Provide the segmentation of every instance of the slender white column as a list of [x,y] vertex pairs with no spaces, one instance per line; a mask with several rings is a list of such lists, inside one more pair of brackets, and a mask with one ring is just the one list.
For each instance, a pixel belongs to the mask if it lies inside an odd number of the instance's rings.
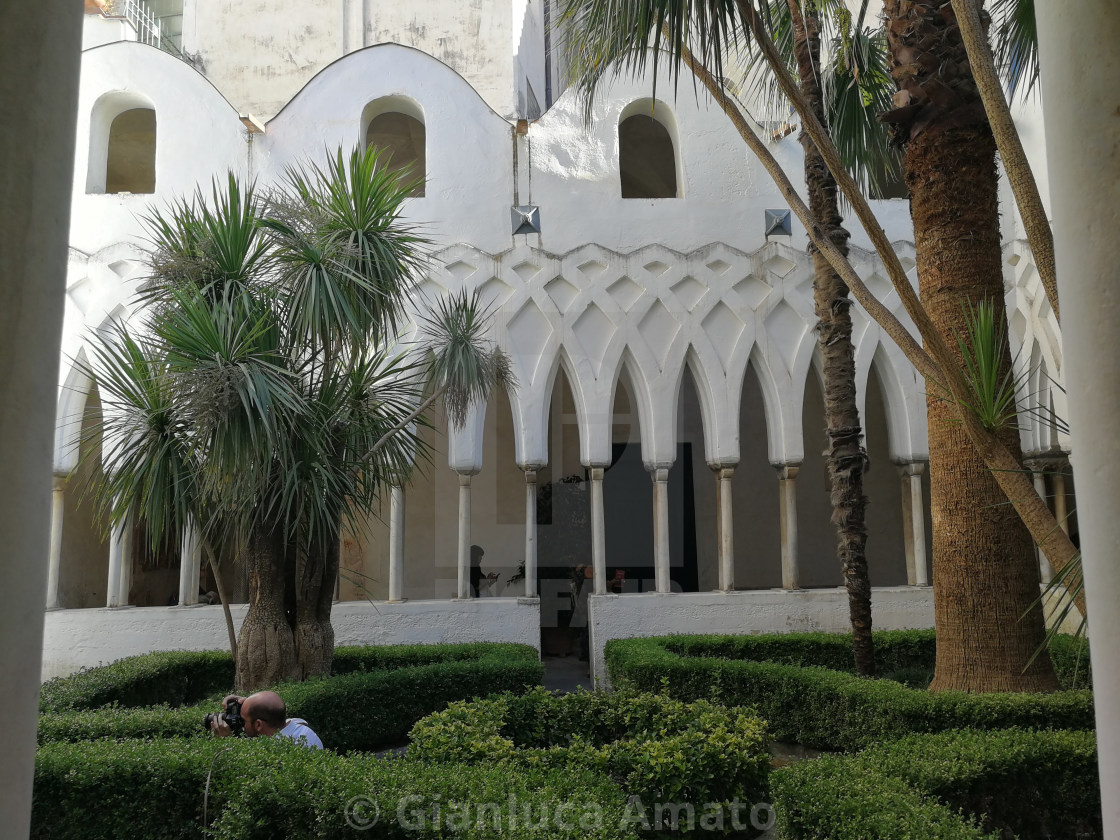
[[777,466],[780,488],[780,524],[782,575],[782,588],[792,590],[799,589],[797,506],[796,501],[796,478],[801,464],[785,464]]
[[133,552],[133,521],[130,517],[125,523],[121,539],[121,557],[120,574],[118,588],[118,606],[127,606],[130,602],[130,594],[132,582]]
[[530,597],[537,597],[537,501],[538,497],[537,472],[535,468],[524,468],[526,487],[525,527],[525,561],[524,574],[525,596]]
[[389,601],[394,602],[402,601],[403,586],[404,562],[405,501],[403,487],[395,485],[391,487],[390,500],[389,567]]
[[603,484],[604,468],[592,466],[589,471],[590,477],[590,491],[592,546],[593,578],[593,594],[606,594],[605,522],[603,498]]
[[732,480],[735,467],[719,466],[716,471],[717,481],[718,541],[719,587],[720,591],[731,591],[734,587],[733,511]]
[[108,572],[106,606],[110,608],[121,606],[120,590],[126,526],[123,522],[112,527],[109,542],[109,563]]
[[1064,459],[1060,459],[1056,464],[1052,477],[1054,492],[1054,515],[1062,529],[1068,536],[1069,532],[1069,516],[1067,496],[1067,485]]
[[470,562],[471,530],[471,473],[459,472],[459,507],[457,571],[458,569],[457,597],[461,599],[467,599],[471,597],[469,574]]
[[[1047,500],[1047,492],[1045,474],[1042,464],[1038,459],[1024,461],[1024,465],[1032,471],[1032,478],[1035,490],[1043,500]],[[1036,547],[1039,566],[1040,580],[1042,584],[1049,584],[1052,579],[1052,569],[1048,560],[1041,547]]]
[[0,614],[0,703],[8,730],[0,763],[0,824],[4,837],[25,838],[29,835],[39,686],[42,663],[43,610],[50,534],[50,484],[69,229],[77,112],[77,95],[83,16],[70,0],[44,0],[36,3],[4,4],[0,36],[0,191],[0,367],[0,559],[0,577],[4,582],[4,607]]
[[[926,465],[922,462],[915,462],[904,465],[903,469],[908,488],[904,495],[909,503],[909,509],[907,513],[905,530],[909,537],[907,557],[909,563],[912,557],[913,580],[912,585],[922,587],[929,586],[927,564],[924,497],[922,485],[922,476]],[[908,580],[911,571],[908,567]]]
[[898,464],[901,482],[900,488],[905,560],[907,573],[907,586],[916,586],[916,569],[914,551],[913,521],[910,478],[906,470],[907,464]]
[[46,610],[60,609],[59,589],[65,502],[66,476],[54,475],[52,482],[52,497],[50,546],[46,603]]
[[201,538],[196,526],[191,525],[186,530],[181,540],[180,557],[179,606],[190,606],[198,603],[198,597],[201,549]]
[[653,482],[655,586],[658,593],[670,593],[670,555],[668,487],[669,469],[665,467],[658,467],[650,471]]
[[[1120,5],[1114,0],[1049,0],[1036,4],[1049,180],[1063,331],[1063,371],[1067,388],[1071,433],[1079,452],[1092,455],[1078,461],[1078,516],[1091,643],[1098,758],[1105,840],[1120,840],[1120,696],[1120,609],[1120,563],[1116,563],[1116,547],[1120,545],[1120,376],[1120,301],[1116,285],[1120,254],[1120,49]],[[1086,56],[1092,56],[1092,72],[1086,72]]]

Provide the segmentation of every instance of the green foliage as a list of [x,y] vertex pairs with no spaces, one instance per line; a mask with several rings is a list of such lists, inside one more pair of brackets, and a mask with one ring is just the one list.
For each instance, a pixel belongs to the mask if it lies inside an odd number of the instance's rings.
[[[703,698],[730,706],[752,706],[768,721],[774,738],[818,748],[850,751],[912,733],[935,732],[961,728],[993,729],[1017,726],[1044,729],[1083,729],[1093,727],[1092,692],[1079,689],[1048,694],[970,694],[954,692],[928,693],[892,681],[863,679],[851,673],[850,637],[842,634],[796,634],[789,636],[703,636],[616,640],[609,642],[605,654],[613,683],[648,691],[664,690],[669,696],[688,702]],[[876,634],[877,666],[885,673],[911,667],[933,667],[932,631],[905,631]],[[1085,668],[1077,669],[1075,651],[1058,645],[1056,657],[1062,676],[1085,680]]]
[[94,709],[113,704],[138,707],[165,704],[176,706],[191,704],[229,688],[233,684],[234,672],[232,658],[228,652],[212,651],[195,652],[181,651],[166,651],[124,658],[108,665],[83,669],[69,676],[55,678],[42,685],[40,692],[40,711],[47,712]]
[[996,315],[996,307],[992,301],[986,300],[966,308],[967,335],[957,335],[957,343],[964,369],[964,377],[969,390],[969,400],[962,408],[970,410],[987,430],[996,431],[1015,423],[1017,415],[1016,397],[1018,386],[1012,365],[1006,358],[1006,320]]
[[854,756],[831,757],[782,769],[772,776],[774,803],[783,837],[875,840],[900,837],[977,838],[987,835],[1066,839],[1101,837],[1099,788],[1095,736],[1090,732],[1031,732],[1011,729],[992,732],[963,731],[911,736],[876,746]]
[[[542,810],[553,816],[563,802],[585,803],[604,815],[620,814],[624,805],[621,792],[602,776],[576,767],[560,771],[526,768],[514,775],[503,768],[456,765],[432,765],[310,750],[280,739],[109,741],[47,745],[37,755],[32,836],[54,840],[113,840],[128,836],[156,840],[211,837],[220,840],[254,840],[365,837],[426,839],[454,835],[467,838],[625,838],[633,834],[616,819],[603,818],[601,827],[579,825],[576,810],[570,823],[550,818],[537,825]],[[207,810],[210,833],[202,831],[203,790],[212,767]],[[373,804],[380,816],[373,831],[359,822],[374,812]],[[473,803],[466,821],[455,803]],[[357,797],[364,797],[361,811],[346,810]],[[436,802],[441,810],[437,821],[431,809]],[[494,803],[481,813],[477,803]]]
[[[327,746],[340,750],[371,750],[399,742],[419,719],[455,701],[500,691],[521,692],[540,683],[544,672],[534,649],[523,645],[478,643],[458,645],[422,645],[340,648],[336,656],[336,676],[275,687],[284,697],[290,716],[306,718]],[[40,743],[111,738],[150,738],[205,736],[200,722],[206,713],[218,711],[218,700],[234,682],[230,654],[170,652],[135,657],[52,681],[44,686],[38,735]],[[198,703],[209,696],[211,703]]]
[[[283,187],[262,196],[233,176],[155,213],[147,222],[152,244],[140,319],[90,338],[90,363],[81,367],[99,386],[104,408],[102,420],[88,434],[104,441],[105,472],[93,471],[90,491],[108,521],[143,523],[154,546],[178,538],[193,520],[211,545],[233,544],[257,530],[280,534],[299,550],[315,554],[336,541],[345,520],[373,508],[386,484],[402,482],[425,451],[418,429],[425,423],[420,407],[429,385],[449,400],[453,422],[461,421],[470,402],[484,399],[493,384],[509,384],[509,360],[482,337],[487,321],[477,310],[477,297],[438,303],[433,318],[448,329],[424,337],[431,364],[410,358],[395,345],[428,243],[400,219],[401,207],[415,185],[389,169],[379,150],[362,147],[289,171]],[[450,355],[455,363],[437,366]]]
[[765,794],[769,761],[765,723],[747,709],[726,709],[703,701],[685,703],[654,695],[628,692],[555,695],[539,690],[518,696],[507,694],[473,702],[451,704],[448,709],[418,722],[411,732],[410,757],[431,762],[462,762],[510,767],[514,776],[526,768],[588,768],[604,772],[618,781],[628,796],[637,796],[647,805],[657,802],[700,803],[761,800]]
[[418,720],[445,707],[449,702],[503,691],[522,692],[541,683],[543,670],[532,648],[523,648],[533,656],[492,655],[469,661],[447,661],[388,670],[363,672],[278,686],[277,690],[285,699],[290,715],[305,718],[327,746],[337,749],[371,750],[402,740]]

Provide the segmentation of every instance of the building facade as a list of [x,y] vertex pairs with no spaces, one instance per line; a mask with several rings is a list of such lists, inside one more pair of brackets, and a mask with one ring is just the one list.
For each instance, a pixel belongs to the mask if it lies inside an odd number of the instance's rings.
[[[438,417],[429,439],[434,459],[344,538],[337,624],[342,641],[434,641],[472,638],[517,639],[557,652],[571,645],[571,571],[591,564],[590,625],[594,652],[614,636],[692,630],[844,629],[847,609],[831,524],[823,455],[825,437],[807,236],[798,226],[772,228],[786,204],[720,109],[690,85],[659,79],[619,80],[595,101],[589,123],[575,90],[566,89],[563,54],[547,0],[424,1],[392,9],[363,0],[262,0],[249,4],[122,2],[112,15],[87,2],[55,460],[55,486],[45,676],[156,647],[221,647],[225,636],[216,607],[187,610],[208,587],[194,540],[153,557],[127,529],[107,535],[81,499],[81,485],[99,466],[96,440],[80,441],[100,412],[97,391],[75,366],[92,331],[132,315],[145,272],[143,216],[229,170],[268,189],[289,167],[367,142],[387,147],[427,178],[405,213],[435,244],[416,304],[453,291],[479,289],[493,312],[492,337],[512,358],[517,386],[474,408],[463,430]],[[859,399],[869,455],[868,553],[877,626],[931,626],[925,382],[858,305],[853,310]],[[1059,334],[1013,211],[1005,208],[1005,289],[1024,398],[1064,414]],[[1069,504],[1068,441],[1042,413],[1024,416],[1023,447],[1057,508]],[[853,263],[872,291],[910,325],[866,236],[853,222]],[[893,198],[874,205],[905,266],[914,267],[907,201]],[[798,137],[754,122],[796,184],[802,178]],[[483,548],[482,569],[499,577],[477,600],[462,590],[473,544]],[[1028,149],[1042,167],[1041,118],[1029,108],[1020,115]]]

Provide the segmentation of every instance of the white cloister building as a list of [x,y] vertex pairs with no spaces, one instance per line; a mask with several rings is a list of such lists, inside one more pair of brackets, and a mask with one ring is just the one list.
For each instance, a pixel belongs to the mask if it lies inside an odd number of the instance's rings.
[[[825,485],[823,413],[806,235],[798,226],[767,232],[767,211],[786,212],[786,204],[719,108],[684,83],[677,91],[668,79],[617,82],[596,101],[588,124],[549,26],[550,0],[426,1],[392,7],[363,0],[271,0],[250,11],[243,4],[116,0],[116,15],[87,0],[54,463],[55,476],[43,677],[150,649],[223,647],[226,638],[218,606],[199,606],[200,554],[189,534],[180,548],[155,556],[124,530],[105,537],[80,489],[98,462],[78,442],[100,411],[97,393],[74,366],[92,332],[132,315],[145,272],[143,216],[230,170],[266,188],[293,165],[368,141],[392,148],[395,162],[411,162],[427,177],[423,194],[409,200],[406,215],[436,243],[419,300],[478,287],[494,310],[492,338],[511,356],[518,385],[474,410],[462,431],[437,418],[431,463],[344,540],[342,578],[334,618],[339,641],[516,640],[553,650],[566,647],[571,570],[591,563],[590,628],[595,673],[602,675],[601,649],[609,637],[682,631],[743,632],[846,628],[847,612]],[[853,308],[860,405],[868,451],[868,550],[877,628],[931,626],[925,384],[898,350],[858,306]],[[1005,194],[1005,284],[1013,341],[1024,376],[1024,395],[1064,415],[1061,341],[1006,189]],[[1039,417],[1024,417],[1023,443],[1039,482],[1062,514],[1068,493],[1068,441]],[[872,290],[909,324],[863,231],[852,221],[853,264]],[[914,266],[907,201],[883,198],[874,205],[905,266]],[[802,179],[798,137],[755,123],[796,183]],[[500,574],[488,597],[472,598],[464,585],[472,544],[484,547],[482,569]],[[1021,115],[1024,140],[1041,173],[1045,169],[1041,116],[1030,108]]]

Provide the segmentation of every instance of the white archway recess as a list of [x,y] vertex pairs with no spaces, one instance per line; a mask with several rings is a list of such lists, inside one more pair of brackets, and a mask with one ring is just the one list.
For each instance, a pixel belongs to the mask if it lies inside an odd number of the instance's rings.
[[361,121],[361,143],[379,147],[387,157],[386,167],[391,171],[399,171],[409,179],[418,179],[419,183],[411,194],[415,197],[424,197],[426,193],[425,184],[427,173],[427,129],[422,107],[413,99],[403,96],[385,96],[370,102],[363,110]]
[[90,119],[89,151],[86,193],[126,192],[139,193],[151,193],[155,191],[156,179],[156,151],[158,122],[154,103],[146,96],[131,91],[112,91],[101,96],[94,105]]
[[640,99],[629,104],[621,113],[618,124],[619,175],[622,199],[668,199],[681,197],[680,137],[672,110],[662,100]]

